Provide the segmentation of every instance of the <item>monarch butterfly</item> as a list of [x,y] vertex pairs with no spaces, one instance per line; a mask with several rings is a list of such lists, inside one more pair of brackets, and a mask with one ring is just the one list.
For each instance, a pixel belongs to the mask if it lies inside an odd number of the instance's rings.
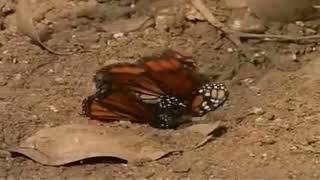
[[[156,113],[157,119],[160,123],[162,127],[170,128],[174,118],[178,117],[184,114],[195,116],[202,116],[208,112],[214,110],[224,102],[228,95],[226,88],[223,84],[216,84],[209,81],[206,77],[197,72],[196,64],[192,57],[183,55],[176,51],[168,49],[160,54],[143,58],[135,63],[124,63],[112,64],[104,67],[97,71],[94,80],[96,84],[97,93],[95,95],[97,99],[103,99],[105,95],[119,88],[124,89],[133,94],[143,103],[152,105],[156,107],[153,113]],[[122,103],[128,105],[130,103]],[[91,113],[86,114],[90,116]]]
[[113,65],[106,66],[97,71],[94,79],[97,91],[102,93],[118,86],[125,86],[142,96],[141,99],[158,99],[159,96],[166,94],[170,94],[173,96],[178,96],[186,99],[190,98],[190,94],[195,90],[192,88],[200,85],[199,80],[194,80],[196,77],[194,73],[196,66],[194,61],[188,56],[184,56],[177,52],[169,49],[163,51],[160,55],[156,55],[148,57],[144,57],[139,61],[133,64],[127,63],[111,64]]
[[[92,118],[93,119],[110,122],[111,121],[116,121],[120,120],[141,123],[148,123],[153,127],[165,129],[170,128],[175,128],[179,125],[178,121],[181,113],[172,111],[172,109],[168,109],[162,108],[161,110],[155,105],[149,105],[144,103],[135,95],[128,91],[122,90],[113,90],[103,96],[97,97],[94,94],[84,99],[82,106],[83,106],[83,114]],[[177,99],[167,99],[167,104],[171,104],[173,106],[178,103]]]

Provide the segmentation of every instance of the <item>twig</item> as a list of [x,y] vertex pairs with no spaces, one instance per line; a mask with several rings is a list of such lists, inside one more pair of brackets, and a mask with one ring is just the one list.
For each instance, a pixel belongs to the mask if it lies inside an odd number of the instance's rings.
[[190,0],[190,1],[195,8],[206,18],[209,23],[221,31],[225,34],[226,34],[227,38],[233,43],[237,46],[239,46],[241,45],[241,41],[240,41],[239,37],[235,36],[231,30],[227,28],[224,24],[217,20],[216,18],[204,4],[201,0]]
[[313,8],[318,9],[320,9],[320,5],[314,5]]
[[312,40],[320,39],[320,35],[301,36],[297,36],[281,35],[263,34],[258,34],[246,33],[240,33],[237,35],[241,38],[256,39],[263,39],[268,41],[272,41],[272,39],[276,41],[291,41],[295,42],[299,41]]
[[206,144],[210,141],[214,139],[214,136],[211,134],[207,136],[201,141],[194,146],[193,149],[197,149],[205,145]]
[[313,147],[309,146],[295,145],[295,147],[296,147],[301,150],[301,151],[305,153],[305,152],[315,154],[320,154],[320,151],[314,149]]
[[221,127],[222,127],[221,122],[222,121],[217,121],[211,125],[210,124],[210,128],[206,128],[207,130],[202,129],[201,133],[205,133],[203,134],[207,136],[204,138],[193,147],[193,151],[195,149],[197,149],[205,145],[209,142],[217,138],[215,136],[213,133]]

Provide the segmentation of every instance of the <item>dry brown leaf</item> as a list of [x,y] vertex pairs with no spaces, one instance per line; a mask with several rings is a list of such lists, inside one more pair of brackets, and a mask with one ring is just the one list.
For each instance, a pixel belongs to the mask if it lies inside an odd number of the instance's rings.
[[207,136],[214,132],[215,130],[221,126],[221,122],[219,121],[217,121],[213,123],[203,124],[196,124],[187,128],[188,131],[199,133],[203,135],[203,136]]
[[192,132],[196,132],[201,134],[205,137],[200,140],[192,149],[196,149],[203,146],[213,139],[214,137],[214,135],[212,133],[217,130],[217,129],[221,127],[221,122],[219,121],[214,122],[216,123],[203,124],[199,124],[192,126],[191,126],[187,129]]
[[17,5],[16,16],[17,26],[19,30],[30,38],[34,42],[42,48],[53,54],[58,55],[69,55],[73,53],[63,53],[55,51],[44,45],[40,39],[39,35],[33,23],[33,17],[30,6],[30,1],[28,0],[19,0]]
[[114,157],[132,162],[144,160],[145,161],[150,161],[159,159],[175,151],[173,150],[164,150],[158,142],[147,139],[128,130],[119,131],[115,131],[102,126],[94,125],[81,125],[74,124],[72,125],[65,125],[41,130],[34,135],[30,137],[18,147],[13,147],[7,148],[7,151],[20,153],[42,164],[54,166],[64,165],[73,162],[95,157]]

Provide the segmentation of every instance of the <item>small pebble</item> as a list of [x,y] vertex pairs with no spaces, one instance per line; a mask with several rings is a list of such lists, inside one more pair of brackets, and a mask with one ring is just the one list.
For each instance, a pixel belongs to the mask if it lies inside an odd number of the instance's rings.
[[19,73],[15,75],[15,80],[20,80],[22,77],[23,76]]
[[185,162],[181,161],[183,162],[173,163],[172,166],[172,172],[179,173],[185,173],[189,172],[191,168],[190,169],[190,164],[186,162]]
[[314,35],[318,32],[315,30],[310,28],[306,28],[305,30],[305,34],[306,36],[310,35]]
[[56,77],[54,81],[59,84],[64,84],[64,79],[60,77],[57,77],[57,79]]
[[297,60],[297,56],[294,52],[291,56],[292,60],[295,61]]
[[276,140],[272,139],[274,138],[267,137],[261,141],[261,145],[272,145],[276,143]]
[[12,61],[13,64],[17,64],[18,62],[19,61],[15,58],[13,58]]
[[253,107],[251,111],[250,110],[250,114],[261,115],[265,113],[265,112],[262,108],[258,107]]
[[75,138],[73,139],[75,143],[79,143],[80,142],[79,138]]
[[261,57],[261,54],[260,53],[256,53],[252,56],[255,57]]
[[271,121],[275,119],[275,115],[271,113],[267,112],[267,114],[266,112],[264,116],[265,118],[266,119]]
[[244,79],[243,81],[247,86],[253,83],[255,81],[251,78],[246,78],[248,79]]
[[11,157],[11,153],[7,151],[1,150],[0,151],[0,158],[3,159],[7,159]]
[[55,107],[56,106],[51,105],[49,107],[50,110],[56,113],[60,111]]
[[298,150],[298,147],[294,146],[292,146],[291,145],[290,150],[294,151]]
[[230,52],[234,52],[235,51],[231,48],[227,48],[227,52],[232,53]]
[[257,122],[261,122],[266,120],[261,116],[256,119],[254,120]]
[[263,156],[261,157],[266,158],[267,157],[267,153],[265,153],[261,155]]
[[120,32],[121,33],[117,33],[113,34],[113,36],[115,39],[120,38],[124,36],[124,33]]
[[7,78],[3,77],[5,76],[0,76],[0,86],[4,86],[7,85]]
[[57,124],[53,123],[47,123],[43,125],[45,126],[44,127],[48,128],[53,127]]
[[36,115],[32,115],[32,117],[31,115],[32,119],[37,120],[39,120],[39,117]]
[[132,124],[130,121],[119,121],[119,125],[125,128],[129,128]]
[[255,86],[250,86],[249,89],[257,94],[257,95],[261,95],[261,91],[260,88],[259,88]]
[[284,120],[280,118],[277,118],[273,121],[278,122],[282,122]]
[[92,49],[97,49],[101,48],[101,45],[97,44],[94,44],[89,47]]
[[294,23],[298,26],[303,27],[305,26],[304,22],[300,21],[296,21],[296,23]]

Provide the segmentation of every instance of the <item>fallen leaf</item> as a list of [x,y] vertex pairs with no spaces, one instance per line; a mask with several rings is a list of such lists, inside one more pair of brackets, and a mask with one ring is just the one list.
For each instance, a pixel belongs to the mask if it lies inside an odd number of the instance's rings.
[[30,6],[30,1],[28,0],[19,0],[17,6],[16,14],[16,18],[18,30],[19,30],[30,38],[31,38],[32,41],[42,48],[53,54],[60,55],[69,55],[73,53],[63,53],[55,51],[44,45],[40,39],[39,35],[33,23],[33,17]]
[[176,150],[166,150],[156,141],[144,138],[143,136],[136,134],[126,129],[116,131],[106,127],[95,125],[86,125],[75,124],[71,125],[65,125],[52,128],[48,128],[40,130],[34,135],[25,140],[19,147],[10,147],[6,148],[6,151],[20,153],[34,160],[35,161],[45,165],[58,166],[67,164],[81,160],[97,157],[113,157],[128,161],[128,162],[145,161],[150,161],[157,160]]
[[217,121],[213,123],[203,124],[196,124],[191,126],[187,128],[187,130],[198,133],[202,134],[203,136],[207,136],[214,132],[215,130],[221,126],[221,122],[219,121]]
[[192,132],[196,132],[201,134],[205,137],[200,140],[200,141],[196,143],[192,149],[196,149],[201,147],[208,143],[209,141],[213,140],[214,137],[213,132],[222,127],[221,123],[220,121],[216,121],[215,123],[202,124],[198,124],[193,126],[191,126],[187,129]]

